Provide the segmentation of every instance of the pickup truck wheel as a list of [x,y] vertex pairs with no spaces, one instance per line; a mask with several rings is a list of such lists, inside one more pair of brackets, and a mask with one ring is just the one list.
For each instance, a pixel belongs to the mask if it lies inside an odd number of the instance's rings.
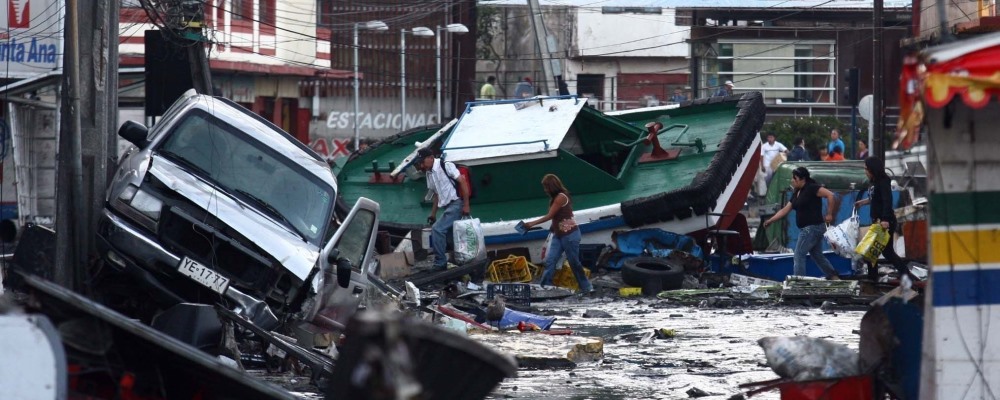
[[665,290],[673,290],[681,288],[684,280],[684,271],[683,266],[670,260],[664,258],[648,257],[633,257],[624,260],[622,270],[622,278],[624,283],[630,286],[643,287],[649,287],[652,291]]

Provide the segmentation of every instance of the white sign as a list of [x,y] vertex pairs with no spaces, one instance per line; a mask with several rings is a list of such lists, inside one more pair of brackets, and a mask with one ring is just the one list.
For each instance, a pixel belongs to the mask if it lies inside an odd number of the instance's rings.
[[26,78],[60,68],[63,49],[63,2],[52,0],[6,0],[6,7],[0,7],[0,64],[0,76],[11,78]]
[[[398,113],[376,112],[378,113],[358,112],[358,125],[360,130],[368,131],[375,130],[393,130],[398,131],[402,129],[402,115]],[[353,129],[354,119],[354,112],[347,112],[331,111],[326,120],[326,127],[332,129]],[[411,128],[423,126],[437,123],[435,114],[415,114],[407,113],[406,118],[406,126]]]

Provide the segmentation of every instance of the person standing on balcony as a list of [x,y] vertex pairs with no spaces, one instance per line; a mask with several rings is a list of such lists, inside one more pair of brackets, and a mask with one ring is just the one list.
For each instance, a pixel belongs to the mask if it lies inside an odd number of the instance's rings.
[[719,87],[714,96],[728,96],[733,94],[734,84],[731,80],[726,80],[724,85]]
[[681,103],[688,100],[687,96],[684,95],[681,89],[677,88],[678,89],[674,89],[673,95],[669,98],[669,101],[675,103]]

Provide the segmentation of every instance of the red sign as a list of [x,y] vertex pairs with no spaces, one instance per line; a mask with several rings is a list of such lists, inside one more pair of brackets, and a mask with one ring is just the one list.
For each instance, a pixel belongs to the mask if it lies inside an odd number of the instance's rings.
[[30,28],[30,0],[8,0],[8,28]]

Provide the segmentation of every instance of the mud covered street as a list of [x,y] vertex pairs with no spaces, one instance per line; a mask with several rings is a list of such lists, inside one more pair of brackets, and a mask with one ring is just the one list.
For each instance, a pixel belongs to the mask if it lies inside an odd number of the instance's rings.
[[[765,363],[764,353],[756,342],[760,337],[803,335],[828,339],[857,349],[858,335],[853,333],[858,327],[863,311],[824,311],[817,307],[773,305],[744,307],[686,306],[654,298],[623,298],[607,297],[573,298],[533,305],[544,313],[559,316],[553,328],[573,329],[576,335],[600,337],[604,339],[604,357],[601,361],[579,364],[576,368],[561,370],[519,370],[517,379],[504,380],[489,398],[556,399],[685,399],[697,397],[700,391],[707,393],[702,399],[727,399],[740,392],[738,384],[778,378]],[[656,329],[672,329],[677,336],[670,339],[658,339],[653,336]],[[603,311],[611,315],[605,318],[582,318],[587,310]],[[776,390],[756,395],[752,399],[778,399],[780,394]]]

